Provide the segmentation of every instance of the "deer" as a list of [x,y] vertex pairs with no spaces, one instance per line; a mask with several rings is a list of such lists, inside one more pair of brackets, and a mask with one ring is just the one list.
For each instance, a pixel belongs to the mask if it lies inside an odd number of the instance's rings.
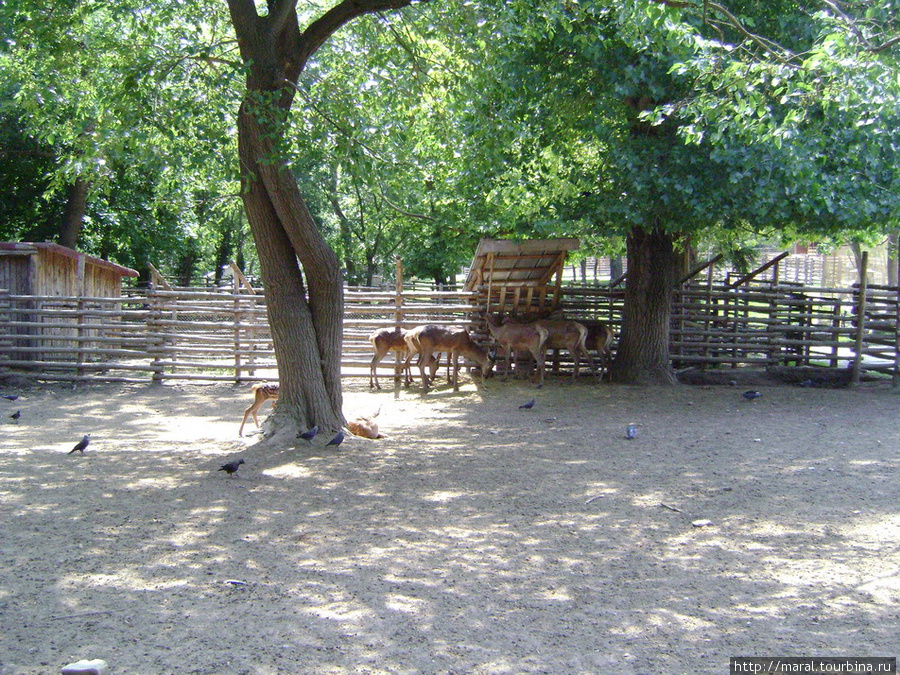
[[251,390],[254,395],[254,403],[245,410],[239,432],[239,437],[242,437],[243,429],[248,417],[252,415],[252,417],[257,427],[259,427],[257,413],[264,403],[270,400],[273,400],[273,411],[279,397],[279,384],[257,383],[252,386]]
[[[375,329],[367,338],[374,348],[375,352],[370,364],[370,377],[369,388],[373,388],[381,389],[378,379],[377,367],[380,362],[390,351],[394,351],[396,356],[395,369],[395,378],[399,378],[401,367],[405,372],[405,383],[408,387],[411,382],[409,371],[408,345],[405,339],[407,331],[399,327]],[[428,364],[431,369],[432,379],[435,375],[440,361],[436,359]]]
[[504,377],[508,377],[512,351],[529,351],[537,364],[539,387],[543,386],[545,365],[544,347],[549,335],[547,329],[541,325],[529,324],[501,324],[492,315],[485,313],[485,319],[489,330],[492,336],[505,350],[506,361]]
[[611,345],[614,336],[614,332],[611,326],[602,321],[585,321],[583,323],[587,329],[588,333],[586,341],[586,347],[597,352],[599,356],[600,364],[599,376],[601,380],[608,370],[612,360]]
[[494,361],[490,353],[473,340],[467,330],[451,330],[437,325],[425,325],[414,328],[407,332],[406,338],[408,354],[406,366],[416,352],[420,355],[418,363],[425,392],[429,387],[429,379],[425,373],[425,364],[432,364],[432,380],[436,372],[433,354],[437,352],[446,352],[449,356],[449,362],[452,366],[452,380],[454,391],[459,391],[459,357],[462,356],[476,362],[480,367],[482,378],[490,377]]
[[379,432],[379,428],[374,419],[380,414],[380,408],[374,414],[368,417],[362,416],[358,416],[347,423],[347,429],[352,433],[357,436],[370,439],[384,438],[384,435]]
[[[578,377],[580,370],[581,357],[584,356],[588,362],[592,372],[597,372],[593,360],[586,346],[586,341],[588,337],[588,330],[583,324],[573,320],[557,319],[540,319],[524,325],[541,326],[547,330],[548,336],[544,346],[544,351],[566,349],[574,361],[573,380]],[[520,323],[519,321],[508,316],[503,323]]]

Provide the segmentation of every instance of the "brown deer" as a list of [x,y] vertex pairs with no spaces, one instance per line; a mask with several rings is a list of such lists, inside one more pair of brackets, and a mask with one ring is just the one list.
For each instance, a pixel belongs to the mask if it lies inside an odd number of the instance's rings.
[[612,359],[611,344],[614,337],[614,332],[611,326],[602,321],[584,321],[583,323],[587,329],[588,333],[586,341],[586,346],[588,350],[592,350],[598,353],[600,364],[599,377],[602,381],[604,375],[608,372]]
[[432,364],[431,380],[436,372],[433,354],[440,352],[447,352],[452,366],[452,381],[455,392],[459,390],[458,378],[459,368],[459,357],[462,356],[476,362],[480,366],[482,378],[489,377],[493,366],[493,359],[487,350],[473,341],[467,330],[451,330],[441,326],[427,325],[414,328],[407,332],[406,338],[408,354],[407,359],[407,367],[414,353],[419,353],[419,367],[424,388],[427,392],[429,385],[429,379],[425,373],[425,364]]
[[[370,388],[376,388],[381,389],[378,379],[377,366],[390,350],[395,352],[395,378],[399,380],[401,368],[405,374],[405,383],[408,387],[411,383],[409,367],[408,348],[405,338],[407,331],[399,327],[375,329],[367,338],[374,348],[375,352],[370,364]],[[436,359],[428,364],[431,369],[432,378],[436,373],[440,361]]]
[[489,314],[485,314],[485,319],[490,333],[505,351],[506,363],[504,377],[508,377],[512,352],[529,351],[537,364],[539,386],[543,386],[545,365],[544,346],[548,338],[548,330],[542,326],[531,324],[502,324]]
[[[560,350],[566,348],[574,362],[573,379],[578,377],[582,355],[587,361],[593,373],[596,370],[593,360],[586,346],[586,341],[588,337],[588,329],[582,324],[574,320],[556,319],[541,319],[524,325],[541,326],[547,330],[548,336],[544,346],[545,353],[551,349]],[[523,323],[507,316],[503,323]]]
[[380,414],[380,409],[369,417],[359,416],[347,423],[347,428],[352,434],[365,438],[372,439],[385,438],[380,434],[378,426],[374,419]]
[[259,427],[257,412],[266,401],[273,400],[273,411],[279,397],[279,385],[275,384],[257,383],[252,386],[251,390],[254,394],[254,403],[245,410],[239,432],[239,436],[242,436],[243,429],[248,417],[252,415],[252,417],[257,427]]

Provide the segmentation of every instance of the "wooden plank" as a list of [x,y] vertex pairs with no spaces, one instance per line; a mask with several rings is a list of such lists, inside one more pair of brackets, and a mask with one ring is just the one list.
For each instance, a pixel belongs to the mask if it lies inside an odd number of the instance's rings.
[[581,242],[576,238],[560,238],[547,240],[481,240],[478,245],[477,252],[484,253],[504,253],[515,252],[516,255],[550,251],[575,250],[579,248]]

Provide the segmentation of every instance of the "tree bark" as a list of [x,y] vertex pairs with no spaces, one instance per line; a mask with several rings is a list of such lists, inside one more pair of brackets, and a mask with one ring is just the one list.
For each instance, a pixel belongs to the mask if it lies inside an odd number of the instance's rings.
[[247,68],[247,90],[238,115],[239,151],[243,201],[257,249],[266,296],[268,316],[279,373],[280,395],[276,416],[277,423],[304,429],[316,424],[323,430],[335,431],[343,425],[340,367],[343,311],[343,288],[339,260],[320,232],[297,186],[282,148],[287,128],[287,114],[293,102],[298,80],[309,58],[330,36],[348,22],[361,15],[406,6],[411,0],[344,0],[320,16],[301,33],[296,12],[296,0],[269,0],[267,16],[258,16],[254,0],[229,0],[229,9],[243,60]]
[[672,290],[677,259],[673,236],[658,229],[650,231],[634,227],[627,238],[628,274],[626,285],[622,329],[616,356],[611,368],[611,381],[627,384],[650,385],[670,385],[676,382],[670,363],[669,342]]
[[898,260],[900,260],[898,248],[898,241],[900,241],[900,233],[896,230],[888,232],[887,241],[887,271],[888,285],[893,286],[898,285]]
[[75,249],[83,227],[87,204],[87,197],[89,189],[89,183],[81,178],[76,178],[74,183],[69,186],[65,210],[58,238],[58,244],[71,249]]

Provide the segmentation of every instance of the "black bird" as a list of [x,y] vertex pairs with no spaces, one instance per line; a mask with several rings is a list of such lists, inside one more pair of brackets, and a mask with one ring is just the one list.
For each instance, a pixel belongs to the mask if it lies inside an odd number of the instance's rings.
[[230,462],[223,465],[217,471],[225,471],[229,475],[231,475],[238,471],[240,465],[244,464],[245,460],[241,458],[235,461]]
[[18,410],[10,416],[16,423],[18,423],[18,421],[21,416],[21,412],[22,411]]
[[742,396],[748,400],[752,400],[760,397],[763,395],[759,391],[750,390],[743,392]]
[[88,447],[90,440],[90,434],[86,434],[67,454],[72,454],[76,452],[80,452],[83,456],[84,450]]
[[344,438],[344,433],[341,429],[325,446],[338,446],[343,442]]
[[317,435],[319,428],[317,424],[310,429],[308,431],[298,434],[297,438],[301,438],[310,441]]
[[2,397],[8,400],[13,401],[18,400],[19,396],[17,395],[5,395]]
[[533,408],[536,402],[536,398],[533,398],[527,402],[526,403],[519,406],[519,409],[529,409]]

